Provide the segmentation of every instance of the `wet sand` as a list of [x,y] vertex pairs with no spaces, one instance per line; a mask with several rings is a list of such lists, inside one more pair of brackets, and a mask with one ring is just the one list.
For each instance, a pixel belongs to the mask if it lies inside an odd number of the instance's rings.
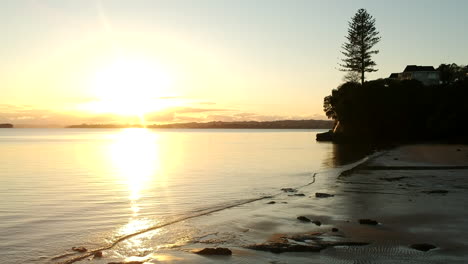
[[[104,251],[102,258],[86,258],[75,263],[103,263],[133,261],[137,263],[468,263],[468,212],[465,208],[468,203],[468,146],[458,145],[409,145],[376,154],[355,168],[347,167],[340,176],[318,173],[310,184],[294,190],[278,191],[278,195],[192,218],[133,237],[116,245],[114,249]],[[230,248],[233,253],[229,256],[206,256],[194,254],[195,250],[214,247]],[[428,243],[437,247],[426,252],[413,249],[410,245]],[[307,252],[294,252],[272,253],[269,247],[279,246],[286,250]],[[377,221],[377,225],[360,224],[359,219],[369,219]],[[333,194],[333,197],[323,198],[314,197],[316,192]],[[263,250],[249,249],[259,245],[264,245]],[[303,216],[312,222],[298,220],[297,216]],[[134,246],[129,252],[129,244]]]

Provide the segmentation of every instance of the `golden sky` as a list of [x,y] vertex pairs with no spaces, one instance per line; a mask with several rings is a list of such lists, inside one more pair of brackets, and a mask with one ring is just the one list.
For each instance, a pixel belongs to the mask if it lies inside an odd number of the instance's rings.
[[[436,66],[448,59],[453,63],[467,58],[468,54],[458,52],[468,41],[466,37],[458,38],[457,46],[451,41],[441,42],[411,50],[403,38],[415,44],[434,42],[434,34],[427,34],[427,23],[433,23],[432,32],[444,32],[447,38],[455,37],[460,20],[467,20],[458,6],[448,4],[421,14],[416,4],[406,6],[415,12],[401,13],[398,24],[387,12],[395,6],[371,1],[344,2],[336,1],[253,1],[93,1],[52,1],[19,0],[2,2],[0,10],[0,30],[3,40],[0,49],[0,122],[24,124],[66,125],[84,123],[138,122],[142,117],[150,123],[226,120],[325,119],[322,109],[323,97],[340,84],[343,73],[338,71],[340,48],[346,33],[347,22],[357,9],[364,5],[377,20],[377,26],[382,35],[381,53],[375,57],[380,72],[371,74],[369,78],[380,78],[403,69],[406,64],[422,64]],[[422,19],[426,26],[418,32],[400,26],[423,16],[432,16],[432,22]],[[434,14],[451,14],[440,18]],[[443,51],[440,56],[433,55]]]

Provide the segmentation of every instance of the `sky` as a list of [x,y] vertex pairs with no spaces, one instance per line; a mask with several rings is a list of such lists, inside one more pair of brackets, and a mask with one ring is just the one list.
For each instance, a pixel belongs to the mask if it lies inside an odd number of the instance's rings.
[[341,83],[344,73],[339,70],[341,44],[345,42],[348,22],[359,8],[365,8],[376,20],[376,26],[383,40],[375,47],[381,51],[374,58],[379,71],[367,75],[368,79],[386,78],[393,72],[400,72],[409,64],[437,66],[442,63],[468,64],[468,34],[466,34],[468,1],[458,0],[381,1],[245,0],[228,1],[218,0],[135,0],[131,1],[107,0],[24,0],[0,1],[0,122],[36,125],[67,125],[85,123],[134,123],[143,120],[148,123],[163,123],[219,120],[223,121],[297,119],[326,119],[322,111],[323,98]]

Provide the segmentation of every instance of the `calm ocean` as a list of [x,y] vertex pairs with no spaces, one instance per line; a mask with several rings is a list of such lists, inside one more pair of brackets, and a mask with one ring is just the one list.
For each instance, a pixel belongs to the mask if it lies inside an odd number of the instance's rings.
[[99,129],[1,129],[0,134],[0,263],[42,263],[74,246],[99,247],[116,238],[130,234],[166,221],[172,217],[268,195],[284,187],[300,186],[309,182],[315,172],[330,170],[343,163],[356,160],[358,157],[337,152],[337,147],[330,143],[316,143],[315,136],[320,130],[194,130]]

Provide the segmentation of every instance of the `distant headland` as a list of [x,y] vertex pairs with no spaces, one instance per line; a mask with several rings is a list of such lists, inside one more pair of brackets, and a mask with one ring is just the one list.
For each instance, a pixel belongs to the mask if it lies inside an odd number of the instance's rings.
[[1,124],[0,123],[0,128],[13,128],[14,127],[13,124],[5,123]]
[[[276,121],[244,121],[226,122],[222,121],[202,122],[177,123],[167,124],[154,124],[145,126],[148,128],[165,128],[188,129],[329,129],[333,128],[334,121],[328,120],[280,120]],[[134,124],[83,124],[79,125],[75,125],[67,126],[67,128],[136,128],[143,127],[142,125]]]

